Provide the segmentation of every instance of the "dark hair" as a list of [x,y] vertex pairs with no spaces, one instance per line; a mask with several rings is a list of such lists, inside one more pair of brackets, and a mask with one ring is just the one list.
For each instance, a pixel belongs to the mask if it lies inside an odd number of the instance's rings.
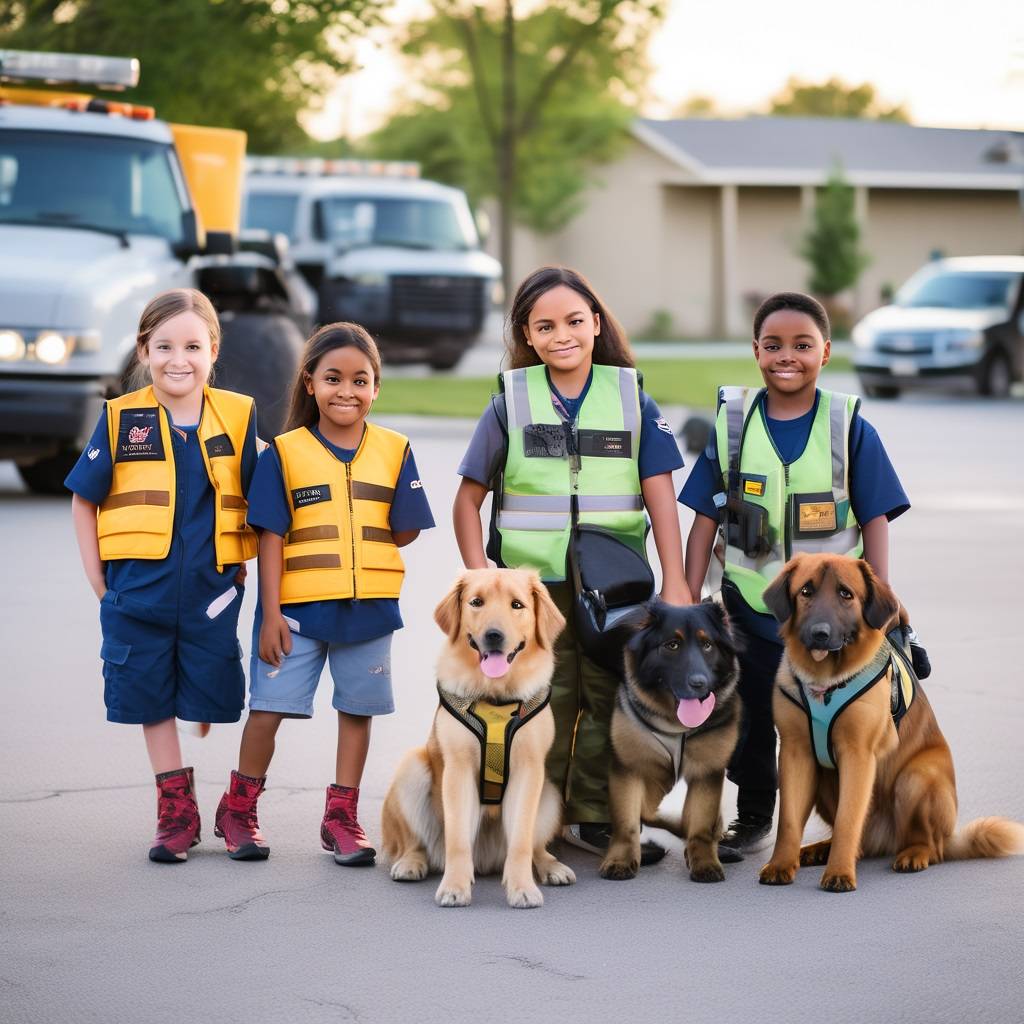
[[564,285],[580,295],[593,313],[599,314],[600,332],[595,339],[592,359],[595,364],[633,367],[635,362],[625,331],[603,303],[586,279],[579,273],[567,267],[547,266],[537,270],[524,279],[517,290],[507,319],[505,343],[509,369],[514,369],[540,364],[542,360],[527,342],[525,330],[534,305],[549,290]]
[[[184,312],[193,311],[203,322],[208,330],[211,346],[219,346],[221,339],[221,329],[217,314],[210,300],[200,291],[190,288],[180,288],[166,291],[156,296],[147,303],[140,317],[135,348],[124,375],[128,392],[138,390],[152,382],[149,367],[142,363],[139,357],[146,349],[153,334],[163,323]],[[213,383],[214,371],[212,366],[207,383]]]
[[288,415],[284,432],[306,426],[314,426],[319,422],[320,412],[314,396],[309,394],[306,387],[306,379],[312,376],[324,355],[335,349],[353,347],[362,352],[369,360],[374,376],[375,385],[379,385],[381,378],[381,362],[377,345],[367,331],[360,325],[348,322],[340,322],[323,326],[306,342],[291,393]]
[[805,314],[812,319],[820,331],[823,339],[829,339],[831,333],[828,315],[823,305],[811,296],[796,292],[781,292],[770,296],[761,303],[754,314],[753,325],[753,335],[755,340],[759,339],[764,320],[773,313],[782,310],[791,310]]

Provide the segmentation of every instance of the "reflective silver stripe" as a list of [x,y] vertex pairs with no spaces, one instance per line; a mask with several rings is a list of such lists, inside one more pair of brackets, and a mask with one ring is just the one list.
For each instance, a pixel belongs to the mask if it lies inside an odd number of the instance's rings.
[[508,425],[510,429],[520,429],[532,422],[529,399],[528,383],[525,368],[503,372],[504,377]]
[[566,529],[569,525],[569,515],[520,512],[511,512],[499,511],[497,518],[497,528],[505,530],[543,531],[560,531]]
[[832,465],[832,489],[838,500],[846,496],[847,492],[846,465],[846,453],[848,448],[846,411],[848,396],[838,392],[832,392],[830,399],[830,430]]
[[738,471],[740,460],[740,450],[744,419],[744,407],[745,389],[729,387],[722,390],[726,405],[726,419],[728,443],[727,465],[722,467],[723,472],[727,473],[730,467],[734,465]]
[[527,512],[558,513],[569,514],[571,500],[569,495],[511,495],[506,493],[501,496],[501,512]]
[[855,550],[860,541],[861,533],[859,527],[850,527],[828,537],[811,539],[802,538],[798,540],[794,539],[792,546],[793,553],[836,553],[843,554]]
[[639,423],[639,415],[636,371],[622,366],[619,370],[619,387],[623,418],[623,428],[631,433],[634,439],[633,451],[637,450]]
[[775,548],[769,555],[756,558],[750,558],[739,548],[728,546],[726,550],[726,564],[753,571],[766,577],[770,571],[772,577],[782,569],[784,560],[780,552]]
[[579,495],[578,500],[578,505],[580,512],[640,511],[644,507],[642,495]]

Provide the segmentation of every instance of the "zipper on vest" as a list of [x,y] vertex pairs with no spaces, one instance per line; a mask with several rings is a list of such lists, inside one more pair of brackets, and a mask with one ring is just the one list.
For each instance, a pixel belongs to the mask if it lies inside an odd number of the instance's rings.
[[350,532],[352,563],[353,601],[358,600],[356,564],[354,508],[352,490],[352,483],[351,464],[346,462],[345,466]]
[[789,490],[790,478],[789,463],[783,462],[785,489],[784,530],[784,550],[785,560],[788,561],[792,556],[792,536],[793,532],[792,513],[792,500]]

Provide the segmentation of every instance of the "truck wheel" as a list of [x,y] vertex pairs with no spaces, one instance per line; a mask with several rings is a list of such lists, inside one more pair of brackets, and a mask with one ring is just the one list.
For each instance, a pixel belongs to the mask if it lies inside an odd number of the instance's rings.
[[431,348],[428,357],[428,363],[431,368],[437,370],[446,370],[454,368],[460,361],[465,351],[465,345],[457,339],[441,339]]
[[222,342],[215,368],[214,382],[216,386],[250,395],[255,399],[257,414],[257,431],[260,437],[269,441],[282,432],[287,414],[290,391],[297,369],[304,340],[300,331],[293,321],[285,315],[266,313],[238,313],[230,316],[222,314]]
[[64,480],[77,461],[80,453],[76,450],[66,450],[29,464],[18,464],[18,472],[26,486],[34,493],[44,495],[70,496],[70,492],[64,487]]
[[996,398],[1005,398],[1009,396],[1012,382],[1011,369],[1007,358],[1001,351],[995,351],[984,360],[979,371],[978,380],[978,390],[980,394]]
[[869,384],[861,379],[861,388],[865,396],[872,398],[887,399],[897,398],[900,393],[900,387],[892,385]]

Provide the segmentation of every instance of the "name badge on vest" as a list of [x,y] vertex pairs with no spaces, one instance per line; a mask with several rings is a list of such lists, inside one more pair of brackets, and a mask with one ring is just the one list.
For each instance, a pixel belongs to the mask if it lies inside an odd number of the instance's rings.
[[632,458],[631,450],[632,436],[629,431],[610,431],[586,429],[582,429],[578,431],[579,445],[579,452],[581,456],[613,458]]
[[233,456],[235,452],[233,445],[229,436],[225,433],[206,440],[205,444],[208,457],[229,456]]
[[837,513],[836,504],[830,492],[815,494],[794,495],[796,528],[797,535],[815,535],[823,533],[831,533],[837,531]]
[[293,504],[295,509],[331,500],[331,489],[329,484],[324,484],[295,489],[291,491]]
[[120,416],[115,461],[119,462],[136,461],[160,461],[165,459],[165,455],[160,423],[160,410],[156,408],[124,409]]

